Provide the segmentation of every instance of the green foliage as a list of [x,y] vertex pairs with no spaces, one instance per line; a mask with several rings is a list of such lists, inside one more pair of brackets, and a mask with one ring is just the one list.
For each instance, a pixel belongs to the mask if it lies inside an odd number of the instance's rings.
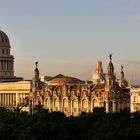
[[10,139],[19,140],[29,140],[27,139],[34,140],[59,140],[57,139],[64,140],[112,140],[125,139],[123,140],[132,139],[139,139],[140,135],[140,113],[138,112],[131,114],[130,115],[129,110],[123,110],[119,113],[116,113],[106,114],[104,108],[95,108],[92,113],[88,113],[82,112],[79,116],[75,117],[71,116],[72,117],[66,117],[64,113],[58,112],[54,112],[50,113],[49,111],[44,109],[40,106],[36,106],[36,113],[33,115],[27,115],[27,113],[19,113],[10,111],[3,108],[0,108],[0,139],[5,140],[12,140]]

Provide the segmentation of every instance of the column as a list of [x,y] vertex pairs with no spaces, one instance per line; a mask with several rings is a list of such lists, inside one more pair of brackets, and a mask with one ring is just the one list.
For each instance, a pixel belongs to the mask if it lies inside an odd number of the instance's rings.
[[109,113],[109,102],[110,101],[106,100],[106,112]]
[[71,112],[71,115],[73,115],[73,108],[72,110],[73,104],[72,106],[73,102],[73,101],[72,97],[70,101],[71,103],[71,108],[70,106],[71,110],[70,108]]
[[14,99],[15,93],[13,93],[13,106],[15,106],[15,97]]
[[68,113],[70,117],[71,113],[71,98],[68,98],[68,111],[70,113]]
[[16,93],[16,105],[20,104],[19,103],[19,93]]
[[7,108],[7,93],[5,93],[5,105]]
[[80,98],[77,98],[77,104],[78,102],[77,110],[77,114],[78,116],[81,112],[80,103]]
[[5,59],[3,62],[3,68],[5,72]]
[[3,93],[1,93],[1,106],[3,106]]
[[91,101],[89,97],[88,100],[88,112],[91,112]]
[[116,112],[116,101],[113,101],[113,112]]
[[7,60],[5,60],[5,70],[7,70]]
[[13,108],[13,93],[11,93],[11,105]]
[[14,104],[15,106],[17,102],[16,99],[16,93],[14,93]]
[[58,97],[59,103],[59,111],[63,112],[62,111],[62,101],[63,103],[62,97]]
[[11,70],[10,59],[9,61],[9,70]]
[[3,95],[3,106],[5,106],[5,92]]
[[8,98],[9,102],[8,100],[9,104],[9,108],[11,106],[10,101],[10,93],[7,95],[9,96]]

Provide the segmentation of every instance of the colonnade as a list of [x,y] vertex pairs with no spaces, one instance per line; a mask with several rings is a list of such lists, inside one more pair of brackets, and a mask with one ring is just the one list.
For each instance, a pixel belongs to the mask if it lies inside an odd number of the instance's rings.
[[9,70],[13,71],[13,60],[0,60],[0,67],[1,69],[0,70]]
[[14,107],[19,104],[20,106],[22,104],[25,98],[27,93],[0,93],[0,106],[3,107],[9,108]]

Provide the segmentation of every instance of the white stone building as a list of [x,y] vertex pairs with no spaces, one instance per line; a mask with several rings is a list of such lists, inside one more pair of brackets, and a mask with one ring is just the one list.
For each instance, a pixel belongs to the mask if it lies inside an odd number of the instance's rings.
[[140,87],[131,87],[130,94],[130,110],[132,113],[138,111],[140,111]]

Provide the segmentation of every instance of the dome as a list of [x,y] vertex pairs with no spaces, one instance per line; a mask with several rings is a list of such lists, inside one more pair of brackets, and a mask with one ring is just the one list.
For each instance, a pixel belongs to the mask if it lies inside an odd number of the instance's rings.
[[4,34],[4,32],[0,30],[0,47],[2,47],[6,46],[10,47],[10,42],[8,36],[7,36],[5,32]]
[[56,76],[47,81],[48,84],[55,84],[53,85],[57,84],[55,85],[64,83],[69,84],[81,84],[85,82],[81,80],[74,77],[60,75],[60,74]]

